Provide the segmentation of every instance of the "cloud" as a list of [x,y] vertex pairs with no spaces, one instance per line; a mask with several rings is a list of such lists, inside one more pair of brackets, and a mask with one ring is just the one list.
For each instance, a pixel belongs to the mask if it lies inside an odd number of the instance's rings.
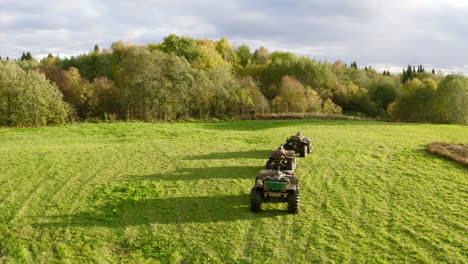
[[34,0],[26,1],[0,0],[0,56],[18,57],[23,51],[31,51],[34,56],[56,53],[66,56],[75,55],[88,51],[97,43],[103,48],[120,39],[139,44],[158,42],[171,33],[199,38],[218,39],[225,36],[236,45],[247,44],[254,49],[262,45],[272,50],[286,50],[321,60],[350,62],[355,60],[361,65],[393,65],[397,67],[412,64],[434,65],[436,69],[458,69],[468,72],[464,66],[468,60],[468,5],[465,1],[449,0],[399,0],[387,1],[343,0],[315,1],[301,0],[291,1],[267,0],[249,1],[245,0],[233,1],[198,0],[172,1],[168,0],[100,1],[83,0],[69,1]]

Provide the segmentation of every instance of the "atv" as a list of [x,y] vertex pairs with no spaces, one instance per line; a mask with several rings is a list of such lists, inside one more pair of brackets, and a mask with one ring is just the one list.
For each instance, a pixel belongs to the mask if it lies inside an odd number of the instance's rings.
[[255,186],[251,189],[250,207],[253,212],[261,212],[262,203],[279,203],[288,202],[288,212],[292,214],[297,214],[299,209],[299,180],[293,171],[289,170],[282,171],[278,169],[276,170],[261,170],[260,174],[256,178]]
[[296,167],[296,162],[295,151],[291,150],[285,150],[283,146],[281,146],[277,149],[272,151],[268,161],[266,163],[266,169],[272,169],[289,170],[294,171]]
[[300,157],[305,157],[314,150],[312,144],[311,139],[303,136],[302,135],[300,131],[295,135],[291,136],[284,145],[285,150],[293,150],[300,154]]

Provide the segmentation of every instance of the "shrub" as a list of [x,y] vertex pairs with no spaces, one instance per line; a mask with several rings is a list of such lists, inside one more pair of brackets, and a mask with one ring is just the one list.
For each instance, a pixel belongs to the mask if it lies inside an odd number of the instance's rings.
[[0,125],[7,126],[35,126],[62,123],[67,119],[69,108],[62,98],[63,96],[55,85],[51,84],[42,73],[34,71],[25,71],[13,63],[8,63],[4,64],[0,64]]
[[333,103],[331,99],[328,99],[324,101],[322,108],[322,112],[326,114],[341,114],[342,112],[342,108],[339,106]]

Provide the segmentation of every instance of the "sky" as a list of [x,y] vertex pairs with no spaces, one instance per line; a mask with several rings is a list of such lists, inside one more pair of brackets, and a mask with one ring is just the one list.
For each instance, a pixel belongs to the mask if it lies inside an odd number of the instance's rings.
[[78,55],[90,51],[97,43],[101,48],[107,48],[117,40],[139,44],[158,43],[171,33],[195,38],[216,40],[226,36],[233,46],[249,45],[252,51],[261,46],[265,46],[270,50],[290,51],[298,55],[332,62],[339,60],[349,63],[355,60],[360,68],[369,65],[378,70],[388,69],[393,72],[398,72],[408,64],[425,66],[426,70],[434,68],[438,71],[468,74],[468,0],[315,0],[292,0],[288,1],[270,0],[136,0],[129,1],[109,0],[92,1],[88,0],[63,0],[59,1],[43,0],[0,0],[0,56],[19,57],[22,52],[30,51],[34,57],[40,58],[50,53],[65,56]]

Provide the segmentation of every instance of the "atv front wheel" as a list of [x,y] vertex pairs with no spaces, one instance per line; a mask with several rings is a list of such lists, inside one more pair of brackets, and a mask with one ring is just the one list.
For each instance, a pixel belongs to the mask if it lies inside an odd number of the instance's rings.
[[263,194],[262,190],[259,188],[254,187],[251,191],[250,204],[251,210],[254,212],[260,212],[261,210]]

